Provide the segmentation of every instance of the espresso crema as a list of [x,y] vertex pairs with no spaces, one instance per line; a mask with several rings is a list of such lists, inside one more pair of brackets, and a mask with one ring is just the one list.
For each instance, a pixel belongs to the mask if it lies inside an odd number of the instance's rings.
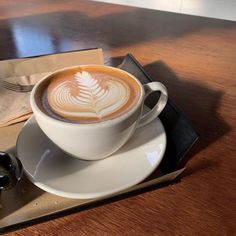
[[48,85],[43,91],[42,98],[42,105],[46,113],[51,116],[60,120],[79,123],[94,123],[116,118],[128,111],[137,103],[140,97],[140,86],[136,81],[126,74],[121,74],[111,69],[100,69],[95,67],[85,68],[82,67],[76,70],[75,69],[61,72],[52,76]]

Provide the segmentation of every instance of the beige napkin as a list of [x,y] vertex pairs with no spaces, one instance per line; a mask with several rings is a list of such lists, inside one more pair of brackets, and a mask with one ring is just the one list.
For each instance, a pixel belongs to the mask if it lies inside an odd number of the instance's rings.
[[[79,51],[75,52],[55,54],[51,55],[25,59],[20,59],[1,61],[0,64],[0,78],[10,82],[22,84],[23,85],[34,84],[48,74],[54,71],[65,67],[78,65],[85,64],[103,64],[103,54],[101,49],[92,49],[94,50]],[[20,92],[16,92],[0,87],[0,127],[7,126],[27,119],[31,116],[32,112],[29,101],[30,92],[24,93]]]

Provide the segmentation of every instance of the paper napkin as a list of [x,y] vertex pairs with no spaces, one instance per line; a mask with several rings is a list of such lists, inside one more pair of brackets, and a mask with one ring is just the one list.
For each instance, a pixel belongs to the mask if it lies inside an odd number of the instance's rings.
[[[78,51],[74,52],[62,53],[32,58],[14,59],[12,60],[0,61],[0,78],[13,83],[18,83],[24,85],[34,84],[45,76],[56,70],[66,67],[79,65],[86,64],[104,64],[103,57],[103,53],[101,49],[89,49],[91,50]],[[0,127],[6,126],[23,121],[27,119],[32,115],[32,111],[29,102],[30,92],[25,93],[21,92],[17,92],[6,89],[0,86]]]

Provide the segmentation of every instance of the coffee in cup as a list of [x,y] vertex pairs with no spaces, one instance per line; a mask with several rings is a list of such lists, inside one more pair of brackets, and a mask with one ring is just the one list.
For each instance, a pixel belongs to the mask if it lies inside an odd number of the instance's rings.
[[53,118],[67,122],[78,123],[94,123],[101,122],[119,117],[134,107],[140,98],[142,88],[138,82],[132,79],[124,73],[122,74],[109,68],[99,67],[88,67],[84,66],[73,70],[60,72],[59,72],[53,76],[42,92],[41,97],[41,101],[44,112]]

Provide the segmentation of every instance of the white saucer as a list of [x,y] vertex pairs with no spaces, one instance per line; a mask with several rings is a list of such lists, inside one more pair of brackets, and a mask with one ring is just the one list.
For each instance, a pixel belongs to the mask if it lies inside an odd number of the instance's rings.
[[155,170],[162,160],[166,146],[166,135],[162,123],[158,118],[148,125],[142,128],[137,129],[135,133],[125,146],[113,155],[105,159],[97,161],[84,161],[71,157],[55,145],[46,137],[37,124],[33,116],[23,127],[18,138],[17,145],[17,154],[23,165],[25,173],[34,184],[40,188],[50,193],[65,197],[83,199],[101,197],[116,193],[141,182]]

